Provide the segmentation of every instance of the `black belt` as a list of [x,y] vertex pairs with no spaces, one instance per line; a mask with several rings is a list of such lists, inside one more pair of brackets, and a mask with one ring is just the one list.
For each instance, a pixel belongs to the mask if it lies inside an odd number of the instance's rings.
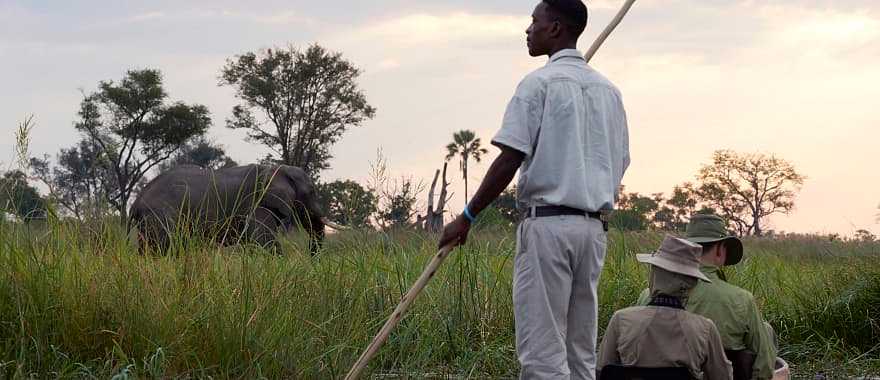
[[526,215],[528,217],[545,217],[567,215],[580,215],[599,220],[603,223],[603,229],[608,232],[608,223],[602,212],[594,211],[587,211],[565,206],[537,206],[528,208]]

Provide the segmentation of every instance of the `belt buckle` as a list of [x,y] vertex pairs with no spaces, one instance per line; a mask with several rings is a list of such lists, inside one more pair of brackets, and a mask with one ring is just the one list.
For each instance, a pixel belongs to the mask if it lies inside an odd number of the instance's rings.
[[604,209],[599,211],[599,220],[601,221],[603,228],[604,231],[607,232],[609,231],[610,213],[610,211]]
[[518,213],[520,222],[530,218],[534,216],[534,211],[532,206],[528,206],[523,208],[518,208]]

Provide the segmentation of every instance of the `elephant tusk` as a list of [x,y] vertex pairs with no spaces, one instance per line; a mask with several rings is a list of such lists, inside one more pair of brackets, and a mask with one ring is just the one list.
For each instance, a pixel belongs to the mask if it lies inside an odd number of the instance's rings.
[[322,223],[331,228],[338,231],[347,230],[351,229],[350,228],[345,226],[342,226],[333,222],[332,222],[325,217],[321,219]]

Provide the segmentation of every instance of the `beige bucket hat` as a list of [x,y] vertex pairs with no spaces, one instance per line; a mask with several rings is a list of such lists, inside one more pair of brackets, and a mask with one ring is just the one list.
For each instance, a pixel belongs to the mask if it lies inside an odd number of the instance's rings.
[[666,270],[672,272],[700,279],[707,282],[712,282],[709,278],[699,270],[700,264],[700,257],[702,254],[702,247],[698,244],[670,235],[666,235],[658,251],[648,254],[638,254],[636,258],[640,262],[650,264]]

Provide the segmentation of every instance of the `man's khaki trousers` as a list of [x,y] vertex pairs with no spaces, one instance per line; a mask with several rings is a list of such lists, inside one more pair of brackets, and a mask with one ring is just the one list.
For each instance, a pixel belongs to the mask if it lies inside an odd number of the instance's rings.
[[519,226],[517,233],[517,252],[514,264],[513,296],[516,332],[516,347],[521,368],[520,379],[595,379],[597,327],[597,284],[606,253],[606,234],[600,221],[584,216],[565,216],[526,218]]

